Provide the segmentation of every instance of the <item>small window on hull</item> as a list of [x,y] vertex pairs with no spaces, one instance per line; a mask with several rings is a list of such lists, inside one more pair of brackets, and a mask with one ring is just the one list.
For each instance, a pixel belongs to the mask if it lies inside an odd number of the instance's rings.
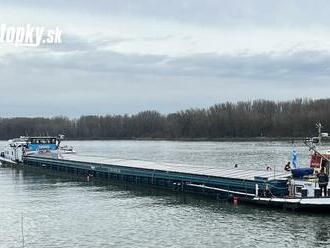
[[295,190],[296,195],[298,192],[298,194],[302,192],[302,186],[297,186],[296,185]]

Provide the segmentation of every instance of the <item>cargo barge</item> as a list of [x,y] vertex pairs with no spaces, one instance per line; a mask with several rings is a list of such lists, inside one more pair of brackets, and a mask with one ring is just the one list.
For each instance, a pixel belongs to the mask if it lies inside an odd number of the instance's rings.
[[85,176],[91,178],[99,178],[109,180],[120,180],[129,182],[155,186],[178,191],[198,193],[216,196],[218,198],[228,197],[236,195],[245,196],[249,198],[263,192],[268,186],[271,190],[273,194],[279,197],[287,195],[287,179],[289,173],[283,173],[268,171],[243,170],[236,168],[228,169],[203,166],[197,166],[181,164],[176,164],[146,161],[136,160],[112,159],[77,155],[70,155],[64,154],[60,158],[56,158],[40,156],[28,156],[24,157],[24,165],[32,167],[70,173],[79,176]]
[[116,159],[78,155],[61,151],[59,144],[60,140],[50,137],[40,137],[26,138],[10,143],[11,150],[2,153],[1,160],[3,164],[19,165],[44,170],[49,170],[67,173],[80,177],[86,177],[86,181],[95,178],[106,180],[118,180],[132,183],[164,188],[176,191],[208,195],[220,199],[228,199],[236,202],[241,201],[264,206],[293,210],[314,211],[330,211],[330,199],[327,186],[323,196],[319,186],[320,182],[319,172],[324,171],[323,175],[328,178],[330,153],[326,151],[322,153],[317,150],[315,144],[321,140],[321,136],[328,136],[320,133],[319,137],[304,140],[311,152],[311,160],[310,167],[304,168],[293,168],[286,171],[265,170],[261,171],[251,170],[244,170],[237,168],[226,168],[157,162],[136,160]]

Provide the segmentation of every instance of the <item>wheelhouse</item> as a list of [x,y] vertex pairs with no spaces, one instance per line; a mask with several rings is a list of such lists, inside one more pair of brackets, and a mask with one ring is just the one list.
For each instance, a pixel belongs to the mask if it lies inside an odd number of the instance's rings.
[[27,140],[26,145],[26,149],[29,151],[52,150],[57,150],[60,142],[59,138],[55,137],[29,137]]

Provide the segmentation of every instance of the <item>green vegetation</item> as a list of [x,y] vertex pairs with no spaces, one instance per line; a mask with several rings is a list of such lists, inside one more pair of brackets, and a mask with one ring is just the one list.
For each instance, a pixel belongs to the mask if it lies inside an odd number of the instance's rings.
[[303,137],[315,134],[315,123],[320,121],[326,128],[330,129],[330,99],[315,100],[303,99],[297,99],[292,101],[278,102],[263,100],[259,100],[248,102],[228,103],[218,104],[206,109],[191,109],[165,115],[155,111],[144,111],[134,115],[83,116],[77,119],[70,119],[66,117],[42,118],[0,118],[0,139],[7,139],[23,135],[56,135],[63,132],[68,139],[119,139],[142,138],[177,139],[202,139],[262,137]]

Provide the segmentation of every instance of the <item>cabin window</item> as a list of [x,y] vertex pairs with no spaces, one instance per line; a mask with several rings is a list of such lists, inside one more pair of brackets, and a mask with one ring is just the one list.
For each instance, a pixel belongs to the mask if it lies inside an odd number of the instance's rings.
[[302,192],[302,186],[296,186],[295,189],[295,193],[298,194]]

